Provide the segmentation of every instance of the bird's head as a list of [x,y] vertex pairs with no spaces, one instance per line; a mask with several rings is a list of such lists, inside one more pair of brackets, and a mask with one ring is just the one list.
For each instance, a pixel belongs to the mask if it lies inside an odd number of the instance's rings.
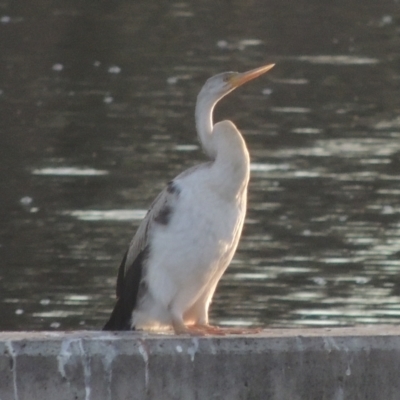
[[226,72],[218,74],[208,79],[201,90],[197,98],[196,109],[195,114],[197,130],[200,141],[205,152],[210,158],[215,159],[217,152],[215,145],[212,141],[213,125],[213,120],[212,116],[214,107],[218,101],[238,87],[251,80],[265,73],[274,67],[274,63],[242,73],[234,72]]
[[223,97],[238,87],[251,80],[256,78],[261,75],[273,68],[275,64],[270,64],[265,66],[254,69],[243,73],[233,72],[226,72],[220,73],[208,79],[203,87],[201,91],[203,93],[219,99]]

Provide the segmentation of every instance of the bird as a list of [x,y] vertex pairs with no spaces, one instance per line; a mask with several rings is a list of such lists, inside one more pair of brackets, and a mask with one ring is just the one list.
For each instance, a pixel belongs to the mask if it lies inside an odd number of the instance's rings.
[[[116,289],[117,301],[109,319],[102,330],[173,330],[175,334],[203,335],[216,334],[225,334],[228,328],[220,328],[209,324],[208,312],[217,284],[234,256],[241,234],[246,214],[247,192],[250,173],[250,159],[246,143],[234,123],[228,120],[213,123],[213,110],[218,101],[238,87],[270,70],[276,64],[269,64],[243,73],[233,72],[223,72],[209,78],[199,92],[195,108],[195,123],[199,142],[209,160],[186,170],[174,178],[154,200],[129,245],[118,271]],[[242,333],[232,329],[230,333]]]

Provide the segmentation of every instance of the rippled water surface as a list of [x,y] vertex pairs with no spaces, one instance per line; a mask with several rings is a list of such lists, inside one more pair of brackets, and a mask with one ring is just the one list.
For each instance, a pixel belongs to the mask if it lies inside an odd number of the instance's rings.
[[160,4],[156,1],[83,2],[19,1],[4,0],[0,9],[0,105],[2,110],[0,138],[0,329],[96,329],[102,326],[113,307],[116,271],[131,237],[153,198],[177,173],[205,159],[195,137],[193,113],[196,96],[206,78],[221,71],[250,69],[271,62],[277,63],[273,71],[227,96],[216,110],[216,120],[226,118],[233,120],[245,136],[253,162],[246,225],[236,257],[219,285],[211,310],[212,322],[225,325],[298,326],[323,326],[385,323],[396,324],[400,321],[400,16],[398,1],[360,2],[283,1],[215,2],[209,0]]

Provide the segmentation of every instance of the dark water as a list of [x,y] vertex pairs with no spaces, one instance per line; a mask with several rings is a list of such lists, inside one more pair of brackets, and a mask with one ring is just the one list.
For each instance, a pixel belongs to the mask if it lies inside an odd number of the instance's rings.
[[113,305],[116,272],[122,256],[146,208],[167,181],[186,168],[204,160],[195,137],[193,111],[197,93],[207,77],[224,70],[247,70],[273,61],[277,64],[273,72],[230,94],[216,110],[216,119],[231,118],[244,133],[253,160],[247,221],[236,258],[222,280],[214,299],[211,314],[213,323],[291,327],[400,323],[400,1],[245,1],[160,2],[154,1],[4,1],[0,3],[0,261],[0,329],[96,329],[103,325]]

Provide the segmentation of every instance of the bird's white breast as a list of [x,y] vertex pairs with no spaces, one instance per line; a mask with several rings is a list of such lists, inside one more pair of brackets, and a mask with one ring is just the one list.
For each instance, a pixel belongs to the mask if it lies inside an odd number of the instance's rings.
[[223,197],[215,190],[215,186],[210,177],[210,170],[199,171],[176,181],[176,185],[180,191],[178,200],[174,206],[170,221],[167,225],[160,225],[154,230],[150,245],[150,254],[146,271],[149,291],[156,302],[168,308],[175,301],[185,303],[185,307],[190,307],[215,277],[220,277],[230,262],[235,252],[241,231],[245,214],[246,200],[246,189],[238,196],[228,199]]

